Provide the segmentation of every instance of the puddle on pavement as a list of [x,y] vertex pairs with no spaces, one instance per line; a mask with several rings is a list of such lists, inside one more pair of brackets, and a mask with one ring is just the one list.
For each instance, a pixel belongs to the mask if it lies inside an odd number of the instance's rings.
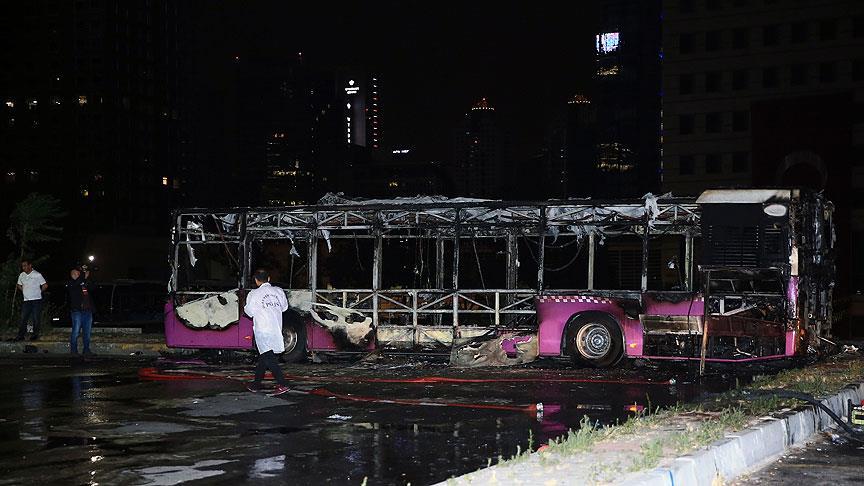
[[[692,382],[686,370],[675,375],[678,384],[564,383],[543,382],[544,378],[575,377],[588,380],[642,379],[674,376],[664,369],[616,370],[611,371],[554,369],[478,370],[451,375],[461,377],[533,377],[537,382],[520,383],[424,384],[376,384],[359,380],[326,382],[327,388],[340,393],[387,398],[419,398],[437,401],[507,405],[544,403],[544,414],[459,408],[443,406],[411,406],[388,403],[364,403],[314,396],[295,395],[273,398],[241,391],[243,384],[218,381],[196,382],[139,382],[137,376],[138,363],[124,365],[115,363],[111,369],[90,369],[75,373],[58,366],[55,377],[50,370],[40,370],[41,379],[4,385],[9,397],[0,405],[0,458],[0,477],[22,482],[37,482],[57,474],[58,465],[99,457],[83,472],[63,467],[68,482],[80,482],[92,472],[106,485],[112,482],[159,485],[201,480],[234,483],[252,479],[261,484],[282,484],[302,478],[306,483],[360,483],[367,477],[370,484],[430,484],[476,469],[526,448],[531,435],[535,447],[576,427],[585,415],[606,425],[633,415],[624,408],[629,405],[660,407],[690,400],[706,390],[721,391],[735,385],[734,377],[717,375],[700,386]],[[350,378],[356,373],[389,378],[448,373],[442,366],[426,370],[410,365],[372,371],[310,365],[290,369],[296,375]],[[26,469],[19,462],[26,453]],[[4,370],[0,361],[0,381]]]
[[146,486],[163,486],[174,485],[196,480],[222,475],[226,471],[219,469],[209,469],[218,466],[234,462],[229,460],[205,460],[186,466],[181,465],[177,466],[164,466],[148,467],[134,470],[144,481],[142,484]]

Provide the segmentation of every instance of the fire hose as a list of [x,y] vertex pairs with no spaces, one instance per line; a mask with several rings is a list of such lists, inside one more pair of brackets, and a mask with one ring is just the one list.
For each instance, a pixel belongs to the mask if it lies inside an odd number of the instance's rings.
[[805,393],[792,390],[778,389],[772,390],[747,390],[748,393],[753,395],[772,396],[783,398],[792,398],[806,402],[823,411],[845,431],[849,438],[857,442],[864,443],[864,431],[860,428],[854,427],[845,421],[821,401],[815,397]]

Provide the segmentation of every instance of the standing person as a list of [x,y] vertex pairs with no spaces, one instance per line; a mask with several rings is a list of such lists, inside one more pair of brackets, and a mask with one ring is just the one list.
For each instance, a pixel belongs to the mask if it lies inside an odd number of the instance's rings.
[[31,337],[31,341],[35,341],[39,339],[40,335],[40,324],[42,309],[42,294],[47,288],[47,284],[41,273],[33,269],[32,262],[25,258],[21,263],[21,267],[22,271],[19,275],[17,281],[17,289],[21,291],[23,296],[22,311],[21,320],[17,336],[12,341],[21,341],[25,339],[28,321],[32,320],[33,326],[33,333]]
[[83,335],[83,355],[88,356],[94,355],[90,350],[90,340],[93,317],[93,305],[90,293],[89,271],[82,271],[74,267],[70,272],[70,279],[66,284],[72,322],[72,328],[70,340],[70,353],[78,356],[77,345],[79,330]]
[[263,269],[258,269],[254,275],[254,280],[257,287],[247,295],[244,312],[253,319],[253,331],[259,355],[254,381],[246,387],[253,392],[261,391],[261,383],[266,370],[270,370],[278,386],[269,396],[276,396],[291,391],[278,364],[277,354],[284,352],[284,341],[282,333],[282,313],[288,309],[288,302],[284,292],[280,287],[271,286],[269,273]]

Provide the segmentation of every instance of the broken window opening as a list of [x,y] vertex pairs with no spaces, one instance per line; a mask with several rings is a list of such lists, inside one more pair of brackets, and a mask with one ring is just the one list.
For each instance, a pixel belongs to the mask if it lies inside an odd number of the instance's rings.
[[544,289],[588,289],[588,237],[580,235],[568,235],[562,234],[555,238],[547,237],[544,252]]
[[317,273],[316,288],[323,289],[372,289],[374,237],[367,235],[357,235],[351,232],[331,231],[329,238],[330,242],[330,249],[325,238],[318,238],[317,255]]
[[517,251],[516,288],[525,289],[537,289],[538,266],[535,254],[537,247],[538,238],[535,236],[517,236]]
[[239,245],[231,243],[212,242],[214,243],[178,243],[177,280],[177,291],[222,291],[237,288],[240,271],[239,261]]
[[[257,239],[253,241],[250,250],[251,268],[248,269],[250,274],[259,268],[265,268],[270,272],[272,284],[287,289],[307,289],[309,285],[308,270],[308,243],[307,239],[294,238],[293,243],[291,239]],[[254,283],[250,279],[248,284],[251,288]]]
[[686,239],[683,235],[671,234],[650,235],[648,245],[649,250],[648,259],[648,276],[647,289],[653,291],[686,291]]
[[595,264],[595,288],[606,290],[641,290],[642,260],[642,236],[630,235],[616,235],[605,237],[605,244],[598,244],[596,249]]
[[459,289],[506,289],[507,263],[507,238],[495,237],[478,237],[472,236],[460,238],[459,259]]
[[434,238],[412,236],[382,237],[382,289],[396,289],[435,288],[437,258]]

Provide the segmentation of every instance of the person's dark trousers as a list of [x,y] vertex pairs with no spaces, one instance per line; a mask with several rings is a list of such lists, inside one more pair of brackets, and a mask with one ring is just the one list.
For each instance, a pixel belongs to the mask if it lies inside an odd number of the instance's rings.
[[277,355],[272,351],[268,351],[259,355],[255,373],[254,382],[254,386],[260,386],[266,371],[268,370],[272,373],[274,378],[278,385],[283,386],[287,386],[287,382],[279,365]]
[[82,332],[83,336],[83,351],[86,355],[90,353],[90,339],[92,324],[92,312],[88,310],[86,311],[71,311],[72,327],[70,342],[70,351],[77,354],[77,344],[79,332]]
[[24,338],[27,332],[27,324],[32,318],[33,326],[33,336],[38,337],[40,333],[40,323],[42,308],[42,300],[40,299],[23,301],[22,306],[22,311],[21,320],[17,337],[20,339]]

